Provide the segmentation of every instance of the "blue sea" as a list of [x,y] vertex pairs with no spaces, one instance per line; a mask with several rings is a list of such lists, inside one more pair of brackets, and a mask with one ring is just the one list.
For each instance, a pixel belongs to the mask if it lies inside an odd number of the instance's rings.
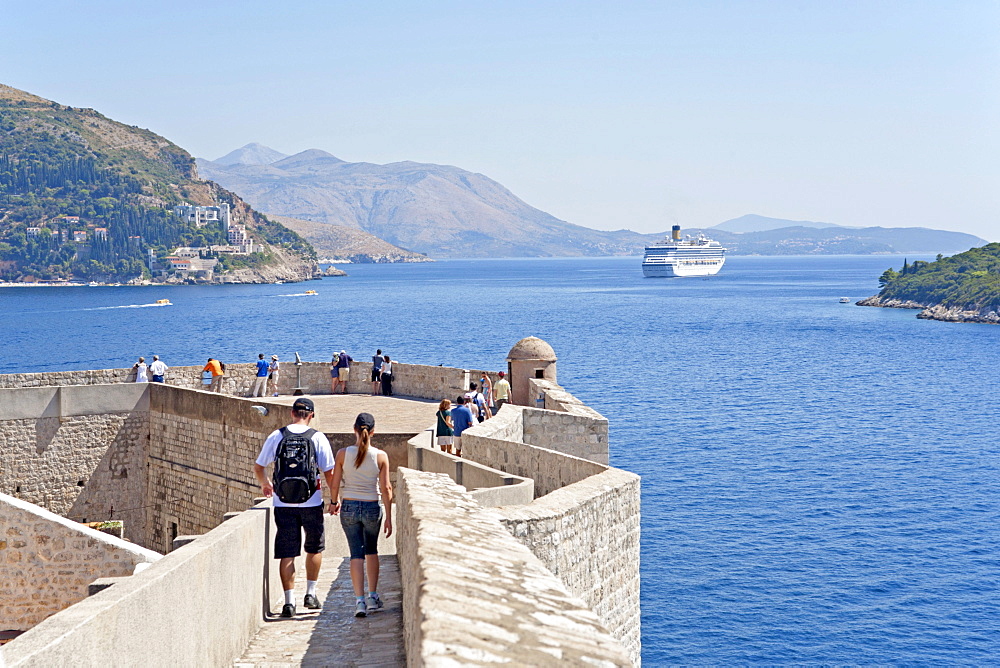
[[[642,595],[643,657],[646,664],[819,664],[1000,665],[1000,445],[997,439],[1000,327],[919,321],[914,311],[867,308],[838,303],[842,296],[854,301],[877,292],[877,276],[903,258],[883,257],[729,257],[722,273],[709,279],[642,279],[637,258],[443,261],[431,264],[345,266],[350,276],[294,285],[184,287],[0,288],[0,373],[130,366],[139,355],[160,354],[169,365],[201,364],[209,355],[227,362],[253,362],[258,352],[321,361],[342,348],[363,359],[379,348],[403,362],[503,369],[508,348],[527,334],[547,339],[557,351],[559,382],[611,420],[611,463],[643,475]],[[166,297],[173,306],[149,306]]]

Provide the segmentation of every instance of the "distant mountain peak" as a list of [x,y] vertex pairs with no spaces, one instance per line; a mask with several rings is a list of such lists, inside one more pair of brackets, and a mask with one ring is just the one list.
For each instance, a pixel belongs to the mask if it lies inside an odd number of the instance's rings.
[[277,162],[273,163],[275,167],[282,168],[286,168],[304,166],[310,163],[315,163],[327,165],[333,163],[343,163],[344,161],[329,153],[320,149],[314,149],[305,150],[290,156],[285,157]]
[[289,156],[261,144],[253,142],[248,144],[225,155],[213,161],[227,166],[240,164],[249,165],[266,165],[283,159]]

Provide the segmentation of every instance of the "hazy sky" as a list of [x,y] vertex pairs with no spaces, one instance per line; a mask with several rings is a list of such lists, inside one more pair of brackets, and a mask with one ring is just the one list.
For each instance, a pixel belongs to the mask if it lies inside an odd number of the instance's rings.
[[387,162],[409,160],[449,164],[487,174],[529,203],[568,221],[600,229],[664,230],[676,222],[688,227],[709,226],[746,213],[856,225],[921,226],[969,232],[1000,241],[1000,1],[867,2],[412,2],[105,1],[39,2],[5,0],[0,11],[0,81],[62,103],[95,108],[111,118],[157,131],[200,157],[215,158],[254,140],[286,153],[317,147],[350,161]]

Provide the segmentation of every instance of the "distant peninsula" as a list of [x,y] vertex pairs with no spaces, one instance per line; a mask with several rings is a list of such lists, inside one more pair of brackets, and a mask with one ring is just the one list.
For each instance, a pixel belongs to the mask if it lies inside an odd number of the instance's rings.
[[319,276],[316,252],[299,234],[262,215],[232,191],[199,177],[193,157],[185,150],[151,131],[116,122],[91,109],[70,107],[0,84],[0,281],[24,284],[274,283],[308,280]]
[[857,305],[896,308],[920,309],[917,318],[956,322],[1000,324],[1000,243],[991,243],[950,257],[939,256],[934,262],[915,261],[911,263],[905,261],[901,270],[887,269],[879,279],[881,290],[877,295],[859,301]]

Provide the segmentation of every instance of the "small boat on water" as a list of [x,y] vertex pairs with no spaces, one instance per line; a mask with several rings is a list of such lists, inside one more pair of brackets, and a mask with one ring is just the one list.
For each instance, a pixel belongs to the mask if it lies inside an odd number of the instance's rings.
[[850,303],[850,298],[846,297],[842,297],[841,299],[840,297],[839,303]]
[[317,291],[313,290],[306,290],[304,294],[307,295],[316,295],[318,294]]
[[172,305],[172,303],[168,300],[170,299],[160,299],[155,302],[158,305]]

